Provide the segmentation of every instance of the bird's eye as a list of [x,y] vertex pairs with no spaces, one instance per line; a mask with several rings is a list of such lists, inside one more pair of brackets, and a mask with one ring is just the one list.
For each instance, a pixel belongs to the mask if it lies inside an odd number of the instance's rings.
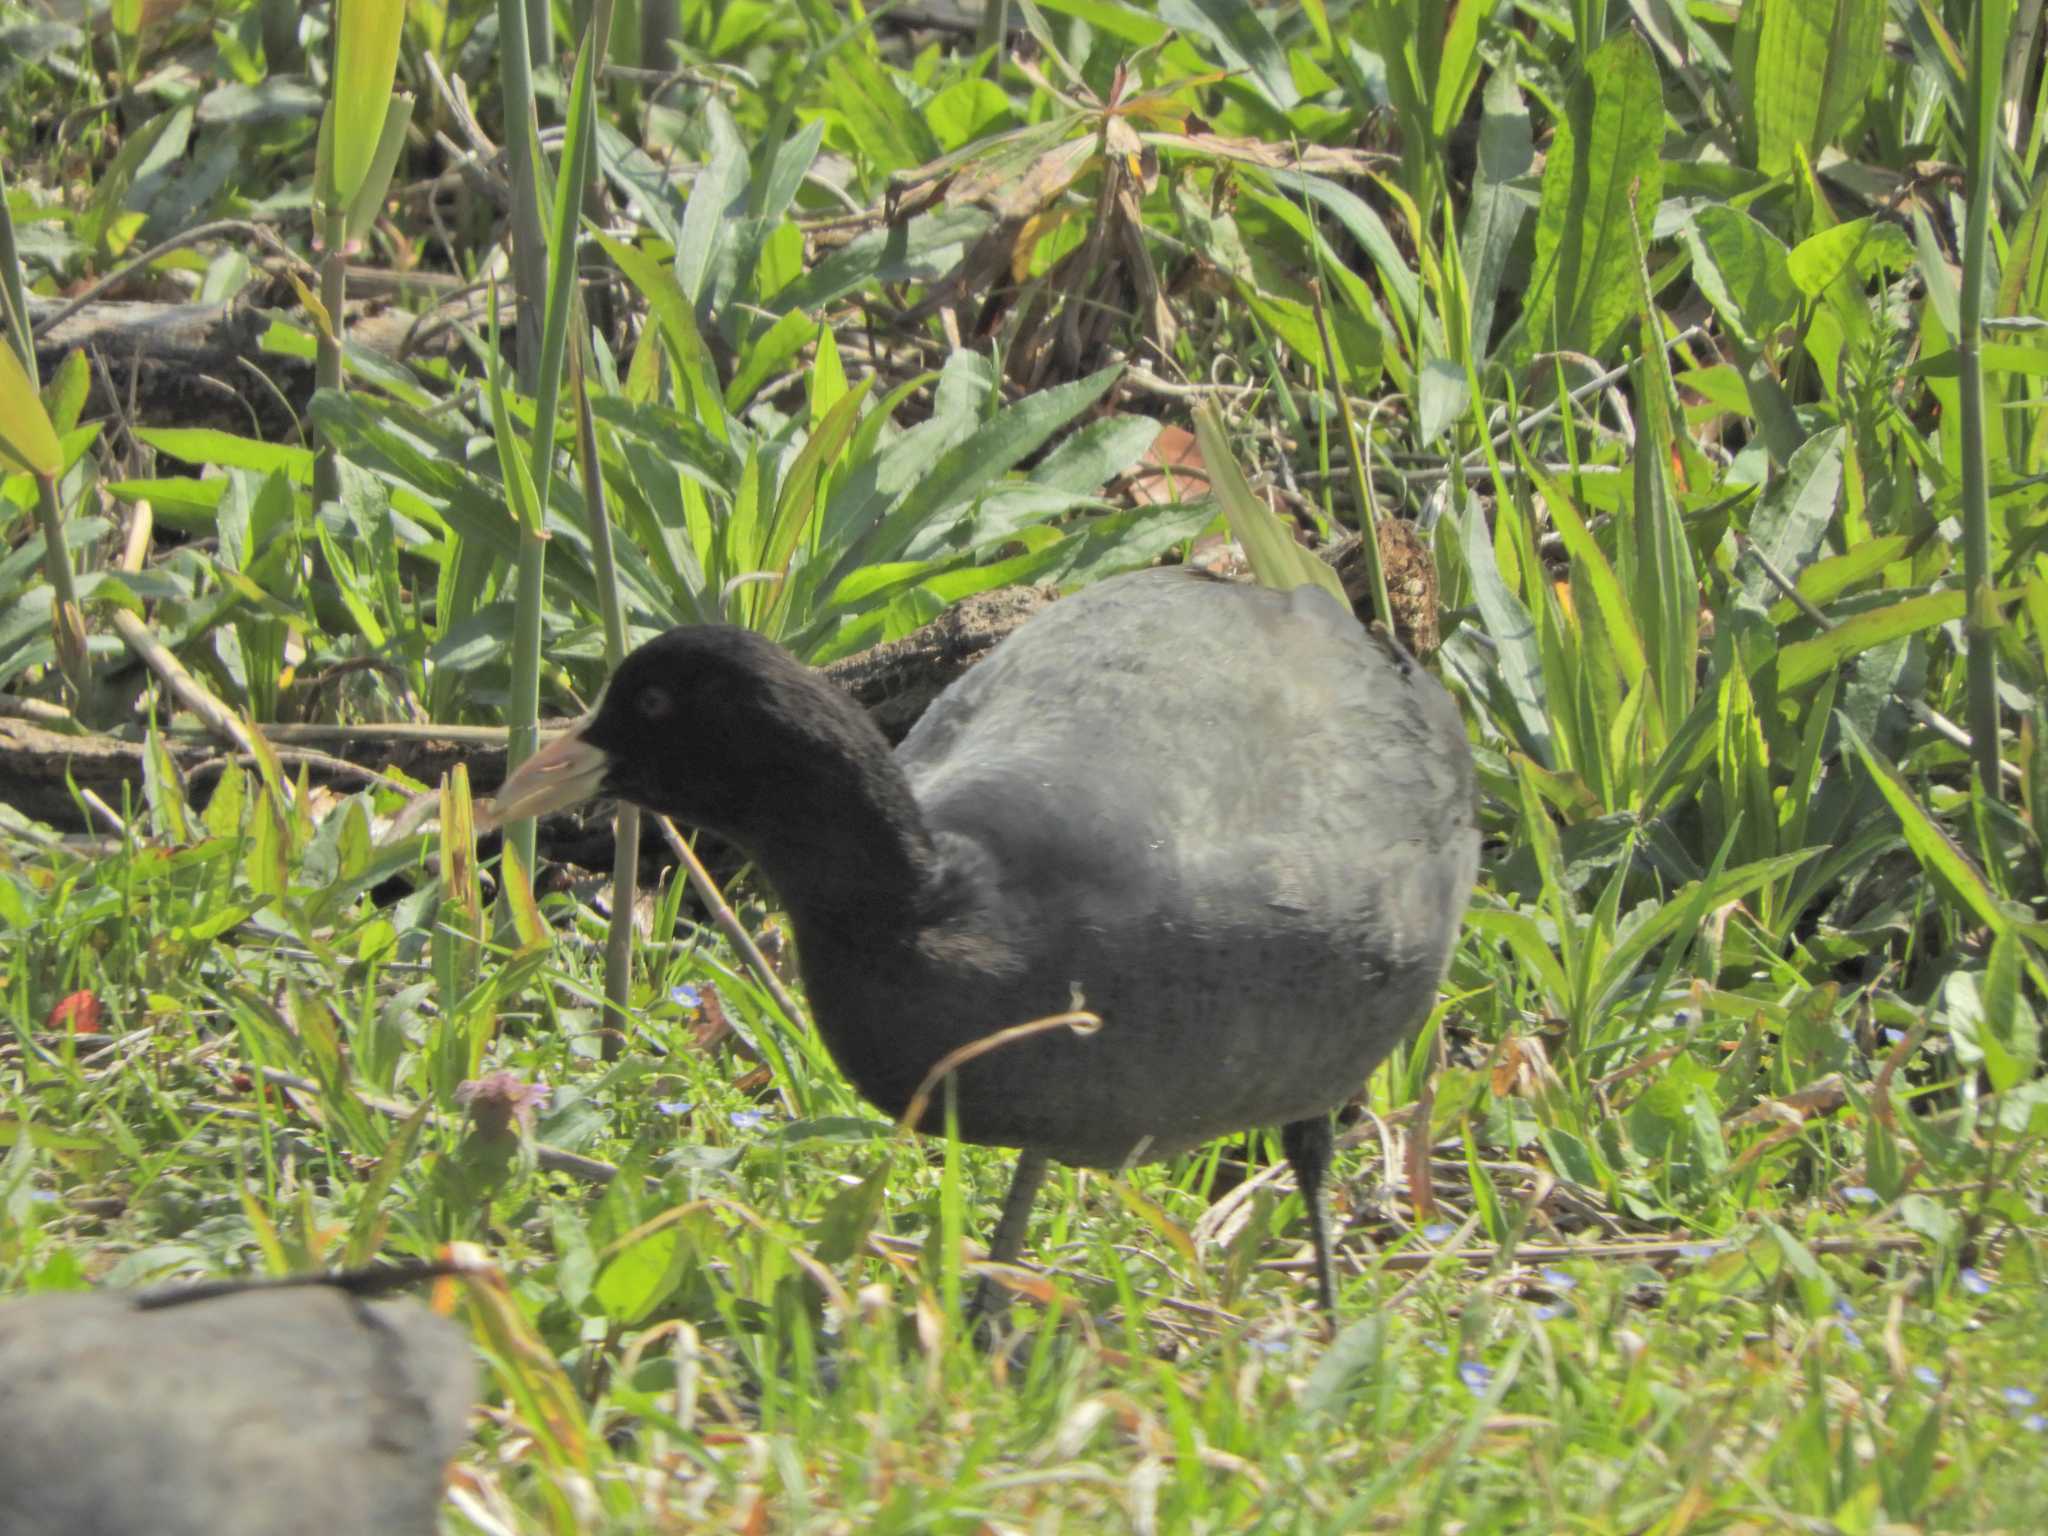
[[673,700],[669,692],[663,688],[650,686],[641,690],[636,699],[637,712],[644,720],[665,720],[673,711]]

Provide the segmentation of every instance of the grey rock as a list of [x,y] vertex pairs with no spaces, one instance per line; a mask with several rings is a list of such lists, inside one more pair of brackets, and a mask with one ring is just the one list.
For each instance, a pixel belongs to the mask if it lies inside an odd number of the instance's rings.
[[53,1293],[0,1302],[0,1536],[407,1536],[433,1532],[447,1463],[463,1441],[475,1387],[475,1365],[464,1331],[413,1302],[370,1302],[318,1286],[250,1291],[144,1310],[119,1293]]

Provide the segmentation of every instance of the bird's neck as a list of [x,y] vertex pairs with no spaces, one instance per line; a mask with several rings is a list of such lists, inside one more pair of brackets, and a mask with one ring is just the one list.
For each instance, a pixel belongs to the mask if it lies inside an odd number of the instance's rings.
[[778,807],[751,836],[741,838],[794,920],[801,940],[806,931],[825,927],[880,936],[897,926],[913,931],[937,862],[932,842],[908,782],[878,732],[869,751],[809,762],[804,782],[791,784],[773,798]]

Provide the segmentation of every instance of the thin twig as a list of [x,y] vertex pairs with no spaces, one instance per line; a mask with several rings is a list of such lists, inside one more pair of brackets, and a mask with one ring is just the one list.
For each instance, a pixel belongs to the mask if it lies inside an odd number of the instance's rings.
[[915,1129],[923,1119],[933,1094],[944,1079],[973,1059],[1021,1040],[1062,1028],[1082,1036],[1092,1035],[1103,1026],[1100,1016],[1084,1009],[1077,1009],[1007,1027],[970,1041],[946,1054],[928,1070],[898,1122],[901,1129]]
[[51,314],[44,316],[34,329],[40,334],[47,335],[98,298],[166,254],[189,247],[216,236],[237,235],[261,241],[288,262],[308,272],[314,270],[306,260],[288,246],[267,226],[244,220],[216,220],[196,226],[153,247],[138,258],[103,277]]
[[[239,753],[260,758],[259,750],[238,716],[188,672],[172,651],[155,636],[144,621],[124,608],[111,608],[112,622],[126,644],[170,689],[179,700]],[[135,504],[121,570],[132,575],[140,572],[148,547],[154,518],[148,500],[141,500]]]
[[800,1023],[804,1017],[749,933],[725,900],[718,886],[668,816],[655,816],[655,821],[668,845],[682,865],[694,892],[711,913],[715,928],[727,939],[791,1025]]

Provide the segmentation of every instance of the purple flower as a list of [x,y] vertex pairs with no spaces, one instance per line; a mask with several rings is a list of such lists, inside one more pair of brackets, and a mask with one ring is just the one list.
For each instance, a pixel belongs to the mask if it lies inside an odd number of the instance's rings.
[[668,1116],[680,1116],[688,1113],[695,1107],[692,1102],[678,1099],[673,1100],[656,1100],[654,1106],[659,1113]]
[[1679,1252],[1682,1257],[1695,1260],[1701,1260],[1712,1257],[1719,1251],[1720,1244],[1695,1242],[1681,1245]]
[[1531,1317],[1540,1322],[1546,1322],[1555,1319],[1562,1314],[1562,1309],[1556,1306],[1548,1304],[1538,1304],[1531,1308]]
[[1538,1272],[1543,1281],[1552,1288],[1559,1291],[1569,1291],[1576,1288],[1577,1282],[1574,1277],[1554,1267],[1545,1267]]
[[1485,1364],[1474,1361],[1465,1361],[1458,1366],[1458,1377],[1475,1396],[1483,1396],[1494,1376],[1493,1370]]
[[1923,1364],[1914,1367],[1912,1373],[1915,1379],[1923,1385],[1931,1388],[1939,1386],[1940,1381],[1939,1373],[1929,1366]]
[[2027,1388],[2014,1386],[2004,1389],[2002,1396],[2006,1403],[2015,1408],[2033,1408],[2038,1400],[2036,1393]]
[[537,1112],[548,1100],[551,1091],[543,1082],[526,1083],[511,1071],[499,1070],[459,1083],[454,1094],[457,1103],[468,1111],[471,1122],[485,1136],[504,1136],[516,1121],[521,1133],[531,1134]]
[[766,1118],[765,1113],[758,1110],[738,1110],[730,1113],[729,1118],[732,1125],[739,1130],[753,1130],[762,1125]]
[[2031,1432],[2040,1433],[2048,1429],[2048,1417],[2037,1412],[2027,1415],[2021,1422],[2022,1427]]
[[1858,1204],[1868,1204],[1876,1202],[1879,1198],[1877,1192],[1871,1187],[1863,1185],[1851,1185],[1843,1188],[1841,1192],[1845,1199]]
[[702,995],[698,985],[691,983],[685,983],[672,988],[669,995],[671,1001],[682,1008],[694,1010],[702,1006]]
[[1852,1347],[1861,1350],[1865,1347],[1857,1331],[1846,1322],[1839,1326],[1839,1331]]
[[1422,1228],[1422,1236],[1431,1243],[1441,1243],[1453,1235],[1457,1229],[1453,1224],[1445,1222],[1435,1222]]
[[1853,1305],[1844,1298],[1836,1298],[1833,1309],[1838,1317],[1845,1319],[1853,1319],[1856,1315],[1856,1310]]
[[1960,1271],[1959,1279],[1963,1289],[1974,1295],[1984,1295],[1993,1289],[1993,1282],[1974,1267],[1966,1267]]

